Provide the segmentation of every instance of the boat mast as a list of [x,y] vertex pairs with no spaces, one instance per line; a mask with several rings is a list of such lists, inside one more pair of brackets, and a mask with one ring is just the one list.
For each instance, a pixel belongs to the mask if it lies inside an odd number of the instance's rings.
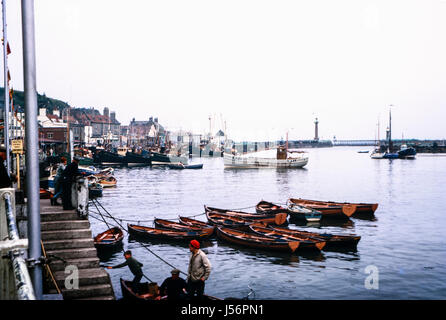
[[394,105],[390,105],[389,108],[389,135],[388,139],[389,139],[388,145],[389,149],[389,152],[392,152],[393,148],[392,144],[391,131],[392,133],[391,120],[391,107]]
[[9,175],[10,169],[10,159],[9,122],[9,113],[10,109],[9,92],[8,69],[7,58],[8,53],[7,50],[8,43],[7,41],[6,7],[5,0],[3,0],[2,3],[3,27],[3,52],[4,58],[3,56],[4,68],[4,130],[3,128],[4,136],[4,143],[6,150],[6,168]]

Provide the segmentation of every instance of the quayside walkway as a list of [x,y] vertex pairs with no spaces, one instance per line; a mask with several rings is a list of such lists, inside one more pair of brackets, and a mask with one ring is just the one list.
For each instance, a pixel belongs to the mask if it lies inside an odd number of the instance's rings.
[[[61,206],[51,206],[49,199],[40,199],[41,219],[41,237],[46,255],[50,260],[49,266],[51,271],[64,299],[107,300],[115,300],[115,296],[109,275],[104,269],[100,267],[96,249],[94,245],[90,224],[88,220],[80,217],[75,210],[63,210]],[[78,270],[78,288],[71,289],[72,280],[67,280],[68,286],[66,282],[67,277],[73,274],[73,266],[76,266]],[[55,285],[49,293],[57,293]]]

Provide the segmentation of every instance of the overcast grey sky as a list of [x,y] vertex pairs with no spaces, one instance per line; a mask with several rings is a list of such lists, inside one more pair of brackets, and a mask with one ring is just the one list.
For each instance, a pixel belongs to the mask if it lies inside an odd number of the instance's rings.
[[[446,0],[387,0],[383,1],[343,0],[272,1],[256,0],[197,1],[179,0],[150,1],[76,0],[37,0],[35,4],[38,91],[67,102],[76,107],[95,107],[102,111],[105,106],[117,112],[117,119],[126,125],[134,117],[140,121],[154,115],[169,129],[183,128],[198,131],[209,128],[208,115],[223,115],[227,122],[228,135],[236,139],[276,139],[289,130],[290,138],[307,139],[314,137],[314,117],[319,117],[321,138],[374,138],[378,116],[381,120],[381,138],[388,123],[388,105],[393,104],[392,118],[393,136],[397,138],[445,138],[446,89]],[[14,89],[23,90],[20,0],[5,0],[7,4],[8,35],[12,53],[8,58]]]

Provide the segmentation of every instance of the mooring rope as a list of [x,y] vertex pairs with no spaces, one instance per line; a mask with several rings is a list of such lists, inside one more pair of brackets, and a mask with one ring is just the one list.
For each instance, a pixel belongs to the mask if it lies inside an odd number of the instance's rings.
[[[102,220],[92,216],[94,218],[97,220],[98,220],[105,223],[106,224],[108,229],[111,229],[109,225],[106,221],[104,217],[97,206],[96,203],[93,202],[93,203],[98,211],[99,215],[101,216]],[[148,281],[153,282],[150,278],[148,278],[143,272],[143,277],[147,279]],[[120,250],[123,252],[125,252],[123,248]],[[124,230],[126,231],[125,228]]]
[[[139,244],[151,253],[156,257],[171,267],[175,269],[178,269],[167,261],[165,260],[150,249],[144,244],[141,242],[137,240],[136,240]],[[117,221],[102,205],[99,201],[95,200],[92,199],[93,203],[95,203],[96,202],[105,212],[109,217],[110,218],[114,220],[125,232],[129,233],[127,229],[122,226],[122,224]],[[188,274],[180,270],[180,272],[184,274],[185,275],[187,275]]]

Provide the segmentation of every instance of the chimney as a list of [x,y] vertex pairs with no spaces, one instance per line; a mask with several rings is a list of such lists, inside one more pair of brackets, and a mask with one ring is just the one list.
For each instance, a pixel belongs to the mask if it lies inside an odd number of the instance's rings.
[[46,108],[39,108],[39,116],[46,116]]
[[149,122],[153,122],[153,117],[150,117],[149,120]]
[[114,111],[110,113],[110,118],[112,123],[114,123],[116,120],[116,111],[115,113]]
[[109,111],[108,107],[105,107],[103,113],[103,115],[109,117]]
[[158,119],[157,116],[154,120],[155,123],[158,123]]
[[53,115],[55,115],[60,118],[60,110],[58,109],[54,109],[53,111]]

